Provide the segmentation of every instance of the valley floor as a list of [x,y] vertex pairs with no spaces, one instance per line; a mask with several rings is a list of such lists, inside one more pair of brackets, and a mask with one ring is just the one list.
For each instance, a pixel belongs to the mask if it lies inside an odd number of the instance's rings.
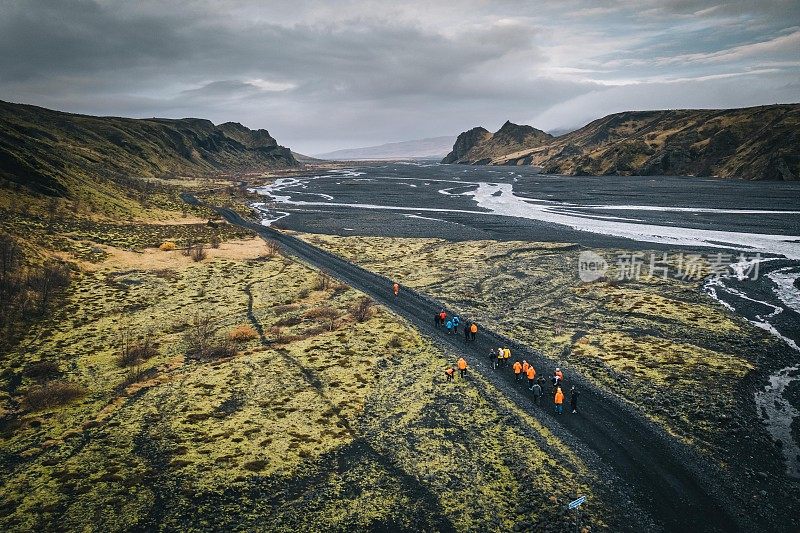
[[[171,530],[243,529],[268,530],[380,528],[385,529],[564,529],[571,520],[563,505],[579,494],[590,495],[583,522],[603,530],[607,510],[592,494],[594,476],[566,445],[477,373],[445,385],[443,369],[455,359],[386,309],[377,306],[363,323],[352,316],[360,294],[334,281],[322,289],[319,272],[269,251],[262,240],[228,240],[197,264],[178,252],[143,249],[140,254],[101,244],[103,259],[89,264],[64,296],[63,307],[49,320],[32,327],[19,347],[2,362],[4,418],[0,443],[0,523],[6,531],[61,528],[112,531],[161,528]],[[239,341],[237,355],[197,358],[187,356],[187,334],[202,316],[211,318],[217,338],[249,325],[266,333]],[[151,335],[157,352],[133,369],[119,365],[120,337],[125,331]],[[84,393],[65,404],[36,409],[22,407],[30,391],[66,382],[79,385]],[[36,370],[45,362],[56,362],[56,376],[40,376]]]
[[[45,218],[10,212],[2,227],[32,236],[28,246],[49,249],[76,266],[73,280],[49,316],[32,324],[0,365],[0,528],[11,531],[38,529],[127,530],[217,530],[378,529],[563,531],[574,527],[574,514],[564,508],[570,500],[586,494],[582,524],[594,530],[648,530],[705,516],[697,529],[722,530],[756,522],[779,531],[798,527],[790,510],[800,508],[797,486],[784,476],[782,452],[765,430],[752,397],[765,378],[790,356],[777,340],[717,305],[692,283],[672,279],[612,280],[580,283],[575,275],[578,246],[570,243],[336,236],[269,230],[254,224],[201,223],[211,211],[195,204],[187,217],[167,217],[153,224]],[[557,363],[584,392],[585,414],[554,417],[549,397],[540,408],[506,370],[493,371],[482,351],[498,338],[492,331],[514,342],[515,353],[536,357],[545,378]],[[428,308],[439,303],[480,323],[480,343],[469,346],[432,328]],[[227,194],[205,196],[236,223],[248,210]],[[443,370],[463,354],[471,364],[467,377],[447,384]],[[180,250],[189,242],[222,241],[197,262]],[[391,298],[388,281],[373,272],[401,282],[401,300]],[[285,246],[294,235],[304,240],[302,254]],[[143,352],[130,361],[131,346]],[[268,239],[252,238],[254,228]]]

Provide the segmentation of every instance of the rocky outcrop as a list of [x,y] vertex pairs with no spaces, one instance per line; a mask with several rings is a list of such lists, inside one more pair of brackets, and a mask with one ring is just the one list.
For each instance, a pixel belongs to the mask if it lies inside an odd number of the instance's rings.
[[483,164],[492,164],[497,157],[545,144],[553,139],[551,135],[527,125],[518,125],[507,121],[496,133],[489,133],[485,128],[477,127],[461,134],[458,138],[452,152],[441,161],[444,163]]
[[489,131],[482,127],[476,127],[458,135],[451,152],[443,158],[442,163],[459,163],[463,161],[474,147],[478,146],[483,141],[492,136]]
[[515,126],[501,136],[514,141],[497,142],[508,123],[491,137],[475,144],[463,155],[452,162],[475,164],[479,163],[503,165],[534,165],[542,167],[544,172],[571,175],[675,175],[714,176],[755,180],[800,180],[800,103],[725,110],[683,110],[628,112],[618,113],[601,118],[575,131],[556,137],[520,133],[525,126]]

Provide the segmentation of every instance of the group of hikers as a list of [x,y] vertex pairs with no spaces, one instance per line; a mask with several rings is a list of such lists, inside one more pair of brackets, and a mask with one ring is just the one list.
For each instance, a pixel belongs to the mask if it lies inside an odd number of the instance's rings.
[[459,327],[463,325],[464,340],[465,342],[475,341],[477,336],[478,328],[477,324],[468,320],[463,321],[458,315],[448,316],[447,312],[443,309],[434,315],[434,322],[437,327],[442,327],[446,329],[447,334],[458,334]]
[[[464,343],[476,340],[478,329],[477,324],[468,320],[463,320],[457,315],[450,316],[443,308],[434,315],[434,322],[436,327],[445,328],[448,335],[458,334],[459,327],[463,327]],[[515,360],[511,368],[518,383],[527,378],[528,388],[533,394],[534,400],[537,405],[541,405],[541,400],[544,394],[544,387],[545,381],[543,377],[538,377],[534,366],[526,360]],[[551,378],[552,394],[555,411],[559,415],[563,414],[564,393],[562,389],[564,378],[563,372],[557,366]],[[507,347],[499,347],[489,353],[493,368],[508,367],[511,356],[511,350]],[[464,357],[460,357],[456,364],[456,368],[449,366],[445,369],[447,383],[453,381],[457,369],[461,378],[465,378],[467,373],[468,365]],[[570,405],[572,413],[576,415],[579,392],[573,385],[570,389]],[[395,298],[399,292],[399,283],[394,283],[392,288]]]
[[[527,379],[528,388],[533,394],[534,400],[537,405],[541,405],[541,400],[544,394],[545,381],[543,377],[538,377],[534,366],[526,360],[520,361],[516,359],[511,367],[517,383]],[[445,327],[447,334],[458,334],[458,328],[463,325],[465,342],[475,341],[478,327],[474,322],[462,321],[458,314],[451,317],[442,309],[434,317],[436,327]],[[560,368],[556,368],[551,379],[552,391],[555,411],[558,415],[563,414],[563,406],[565,398],[563,388],[564,375]],[[508,367],[511,359],[511,350],[507,347],[499,347],[489,353],[493,368]],[[570,406],[573,414],[577,413],[577,407],[579,392],[573,385],[570,389]],[[462,357],[455,363],[461,378],[465,378],[468,366],[465,359]],[[447,382],[453,381],[457,369],[452,366],[448,366],[445,370]]]

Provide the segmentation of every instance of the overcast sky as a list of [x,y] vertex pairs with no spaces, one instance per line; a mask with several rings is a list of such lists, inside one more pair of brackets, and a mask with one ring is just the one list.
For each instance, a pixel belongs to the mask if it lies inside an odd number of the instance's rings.
[[608,113],[625,110],[688,107],[732,107],[800,101],[800,0],[758,1],[646,0],[634,1],[562,0],[557,2],[503,1],[390,2],[350,1],[333,2],[208,0],[204,1],[0,0],[0,99],[35,104],[72,112],[139,117],[203,117],[218,122],[236,121],[252,128],[267,128],[281,143],[308,155],[336,149],[458,133],[479,124],[495,131],[506,119],[548,130],[576,127]]

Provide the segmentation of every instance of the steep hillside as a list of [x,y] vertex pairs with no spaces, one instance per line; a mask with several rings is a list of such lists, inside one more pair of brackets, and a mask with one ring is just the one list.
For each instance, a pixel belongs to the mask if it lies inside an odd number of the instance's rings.
[[[500,153],[491,144],[493,137],[475,143],[455,161],[446,159],[442,162],[507,165],[540,165],[546,173],[574,175],[678,175],[715,176],[756,180],[797,180],[800,173],[800,103],[727,110],[681,110],[626,112],[606,116],[568,134],[555,138],[551,142]],[[473,156],[484,153],[492,153],[491,159]]]
[[0,186],[12,186],[23,192],[74,199],[88,199],[97,194],[105,195],[131,178],[155,178],[173,175],[209,175],[214,173],[256,171],[294,166],[298,164],[288,149],[278,145],[266,130],[252,130],[233,122],[216,125],[203,119],[137,119],[84,116],[0,101]]
[[460,134],[452,150],[443,160],[444,163],[456,163],[489,164],[495,158],[511,153],[547,144],[554,139],[551,135],[530,126],[513,124],[508,120],[494,135],[483,128],[476,128]]

